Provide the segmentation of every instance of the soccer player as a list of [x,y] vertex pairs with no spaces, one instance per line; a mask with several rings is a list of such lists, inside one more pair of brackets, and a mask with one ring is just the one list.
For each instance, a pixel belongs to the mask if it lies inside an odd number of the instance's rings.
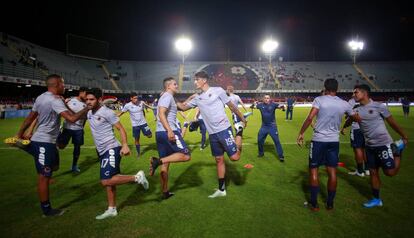
[[[107,195],[108,209],[102,214],[95,217],[99,220],[111,217],[117,216],[116,201],[116,186],[119,185],[129,183],[137,183],[142,185],[147,190],[149,185],[144,173],[141,169],[136,175],[120,175],[120,168],[121,156],[128,155],[130,154],[130,150],[128,146],[126,133],[124,128],[120,122],[114,111],[100,104],[102,97],[102,91],[96,88],[87,91],[86,100],[87,108],[90,110],[87,115],[95,145],[99,154],[100,164],[100,175],[101,183],[106,189]],[[115,137],[113,126],[119,131],[121,138],[121,145]]]
[[154,117],[155,118],[154,121],[157,121],[157,114],[158,100],[159,99],[155,98],[152,104],[153,111]]
[[295,104],[295,100],[294,97],[288,97],[287,100],[286,118],[286,122],[288,120],[292,120],[294,104]]
[[161,179],[161,185],[164,199],[167,199],[174,195],[168,189],[168,177],[169,165],[170,163],[185,162],[191,159],[189,150],[182,137],[181,133],[177,127],[177,105],[173,96],[178,90],[178,85],[176,81],[173,77],[168,77],[163,80],[164,92],[160,98],[158,104],[158,109],[156,132],[156,140],[158,152],[160,158],[151,157],[150,171],[150,175],[153,176],[157,167],[161,166],[161,171],[160,175]]
[[[370,98],[370,86],[363,84],[355,87],[354,92],[356,101],[360,103],[361,106],[355,109],[360,118],[359,124],[365,138],[366,146],[366,153],[367,161],[370,172],[370,176],[373,198],[362,205],[365,207],[370,208],[384,205],[379,195],[380,191],[380,185],[379,168],[381,167],[385,176],[393,176],[397,174],[400,168],[401,156],[402,149],[408,142],[408,137],[394,119],[385,105],[381,103],[372,101]],[[401,136],[403,143],[397,146],[390,135],[385,125],[384,120],[388,123],[391,128]]]
[[219,188],[208,198],[213,198],[226,196],[225,181],[225,171],[224,152],[226,152],[231,161],[238,161],[241,155],[242,139],[241,135],[236,136],[236,139],[234,139],[230,123],[226,115],[224,105],[226,105],[241,119],[246,127],[247,122],[240,111],[238,109],[230,100],[223,89],[219,87],[210,87],[208,83],[209,75],[204,71],[200,71],[195,74],[195,82],[196,89],[201,91],[199,94],[193,95],[184,102],[182,103],[177,103],[178,109],[185,111],[191,108],[198,107],[202,116],[208,132],[212,154],[215,158],[216,162]]
[[[238,108],[238,105],[241,104],[245,112],[248,112],[243,102],[239,96],[233,93],[234,91],[234,87],[232,86],[227,86],[227,94],[231,102]],[[239,125],[242,120],[233,112],[232,113],[233,124],[234,126],[236,131],[236,135],[238,135],[242,136],[243,130],[243,125]],[[247,114],[245,115],[250,115],[251,113]],[[243,116],[246,117],[248,116]]]
[[56,147],[56,141],[59,134],[60,120],[61,115],[66,120],[73,123],[84,117],[87,112],[87,107],[76,113],[71,112],[64,103],[61,96],[65,91],[63,78],[55,73],[46,77],[46,83],[48,91],[38,96],[31,111],[22,124],[16,136],[18,138],[23,138],[23,134],[37,117],[38,125],[37,129],[31,138],[31,142],[25,150],[34,157],[35,166],[38,174],[37,186],[37,190],[40,202],[40,206],[43,212],[44,216],[59,216],[63,214],[65,210],[55,209],[52,208],[49,198],[49,185],[53,171],[57,171],[59,167],[59,153]]
[[[79,173],[80,170],[77,164],[80,154],[81,147],[84,143],[84,131],[85,117],[79,120],[74,123],[68,122],[70,121],[65,120],[63,124],[63,128],[58,137],[57,141],[57,145],[59,149],[63,149],[66,147],[70,140],[72,140],[72,144],[74,145],[72,165],[71,170],[75,173]],[[86,99],[86,92],[87,88],[82,86],[79,90],[79,93],[77,97],[73,97],[69,99],[66,103],[69,109],[76,113],[80,111],[86,107],[85,101]]]
[[272,102],[271,103],[270,95],[265,94],[263,99],[263,103],[257,103],[256,108],[260,110],[262,118],[262,125],[258,133],[258,149],[259,153],[258,157],[264,157],[264,145],[267,135],[270,135],[275,145],[276,151],[278,155],[280,162],[284,162],[284,155],[282,147],[279,139],[277,126],[276,124],[275,113],[276,109],[281,109],[285,106]]
[[408,117],[409,115],[410,107],[410,103],[409,99],[408,99],[405,97],[404,96],[401,100],[402,107],[404,115],[404,117]]
[[342,118],[345,113],[353,116],[354,114],[349,103],[336,96],[338,88],[338,82],[334,79],[328,79],[324,81],[325,95],[317,97],[313,102],[311,111],[304,122],[297,138],[298,145],[302,147],[304,140],[304,134],[306,130],[311,124],[314,117],[317,118],[312,140],[310,145],[309,164],[309,176],[311,197],[310,200],[310,209],[317,212],[319,208],[317,201],[317,196],[319,192],[319,182],[318,169],[320,165],[325,165],[328,173],[328,186],[327,184],[328,195],[326,207],[330,211],[334,206],[334,198],[336,194],[337,181],[336,170],[339,158],[339,132]]
[[148,105],[143,101],[139,101],[137,93],[132,93],[130,97],[130,102],[125,105],[122,110],[118,115],[120,118],[124,113],[129,112],[132,126],[132,133],[135,140],[135,145],[138,157],[140,157],[140,138],[141,130],[143,135],[149,138],[152,138],[152,133],[146,121],[144,113],[144,107],[153,108]]
[[[369,176],[369,172],[368,167],[366,163],[365,148],[365,141],[364,136],[362,132],[358,123],[358,122],[353,121],[352,123],[348,122],[353,120],[347,120],[348,124],[346,122],[341,130],[341,134],[345,134],[344,132],[345,128],[349,126],[350,123],[351,125],[350,136],[351,147],[352,146],[354,153],[355,161],[356,159],[357,168],[354,172],[350,172],[347,174],[354,175],[361,177],[364,177],[365,175]],[[361,105],[354,100],[355,94],[354,92],[353,97],[353,98],[348,101],[348,102],[354,110],[355,109],[359,107]]]

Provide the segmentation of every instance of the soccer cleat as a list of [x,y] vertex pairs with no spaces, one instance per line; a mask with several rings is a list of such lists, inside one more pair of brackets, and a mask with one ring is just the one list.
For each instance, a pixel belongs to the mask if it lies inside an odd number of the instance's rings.
[[391,148],[394,156],[401,156],[401,154],[405,147],[405,145],[402,139],[398,140],[391,144]]
[[334,205],[332,204],[328,204],[327,202],[326,206],[326,210],[330,211],[334,209]]
[[285,161],[284,157],[280,157],[279,160],[281,162],[285,162]]
[[378,198],[374,198],[364,203],[363,206],[366,208],[371,208],[379,206],[379,207],[383,206],[382,200]]
[[24,150],[28,147],[31,141],[29,140],[22,139],[15,137],[9,137],[4,140],[4,143],[10,146],[17,147]]
[[159,159],[155,157],[151,157],[150,160],[150,176],[153,176],[155,172],[155,171],[161,163],[160,159]]
[[360,173],[356,170],[352,172],[348,172],[349,175],[353,175],[361,177],[364,177],[365,176],[364,172]]
[[244,118],[246,118],[253,114],[252,112],[247,112],[243,114]]
[[185,121],[183,125],[183,127],[187,128],[188,127],[190,123],[186,121]]
[[59,216],[63,215],[65,211],[60,209],[50,209],[48,212],[43,214],[43,217],[48,217]]
[[258,156],[256,157],[260,158],[264,157],[264,154],[258,154]]
[[96,216],[96,219],[99,220],[105,219],[110,217],[114,217],[118,215],[117,210],[115,209],[110,209],[106,210],[103,214]]
[[306,200],[304,203],[304,207],[307,208],[308,208],[312,211],[314,212],[318,212],[320,209],[317,203],[314,207],[309,201],[309,204]]
[[365,170],[365,174],[366,176],[370,176],[370,171],[369,170]]
[[148,190],[149,186],[149,183],[145,176],[145,174],[141,169],[135,176],[135,182],[142,185],[145,190]]
[[78,166],[75,165],[74,167],[73,165],[71,171],[74,173],[80,173],[81,172]]
[[236,131],[236,135],[237,134],[242,131],[243,131],[244,125],[244,123],[242,122],[237,122],[239,123],[235,123],[234,126]]
[[169,192],[166,193],[164,193],[162,199],[166,200],[167,199],[168,199],[176,194]]
[[213,194],[208,196],[208,198],[211,198],[222,197],[226,196],[226,190],[222,191],[218,189],[213,193]]

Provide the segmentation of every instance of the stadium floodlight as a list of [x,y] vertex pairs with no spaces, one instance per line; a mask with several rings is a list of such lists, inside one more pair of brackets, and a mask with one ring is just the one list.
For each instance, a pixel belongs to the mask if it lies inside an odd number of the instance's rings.
[[351,52],[352,60],[353,58],[353,63],[356,64],[356,58],[364,48],[364,42],[356,40],[352,40],[348,42],[348,45]]
[[192,49],[192,41],[188,38],[180,38],[175,42],[175,46],[176,50],[182,55],[183,64],[185,59],[185,58],[189,53]]
[[184,72],[184,66],[186,55],[187,57],[193,47],[191,39],[190,39],[186,37],[181,37],[175,41],[175,47],[177,51],[181,54],[182,58],[182,64],[180,64],[179,69],[178,75],[179,83],[178,81],[179,89],[181,92],[183,82]]
[[279,45],[280,44],[276,41],[270,38],[270,39],[265,40],[262,45],[262,50],[266,56],[269,60],[269,63],[271,63],[272,56],[274,55]]

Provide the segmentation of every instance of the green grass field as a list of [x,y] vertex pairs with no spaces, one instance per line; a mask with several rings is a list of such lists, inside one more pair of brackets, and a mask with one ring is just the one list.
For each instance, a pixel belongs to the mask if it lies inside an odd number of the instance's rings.
[[[200,134],[196,132],[187,133],[185,139],[192,149],[192,160],[186,163],[174,164],[170,167],[170,190],[177,195],[168,200],[161,200],[159,173],[149,178],[150,188],[147,192],[135,184],[118,186],[117,203],[119,215],[114,218],[98,221],[94,218],[106,209],[106,192],[99,182],[99,165],[88,125],[86,126],[85,141],[79,162],[81,173],[74,176],[70,171],[72,149],[68,148],[60,152],[61,163],[60,170],[54,174],[55,182],[51,186],[51,201],[53,206],[66,209],[66,213],[60,218],[42,218],[36,191],[36,174],[32,157],[22,151],[0,144],[0,185],[1,197],[0,234],[5,237],[312,237],[412,237],[414,233],[414,188],[414,176],[413,145],[407,148],[400,173],[392,178],[382,176],[383,182],[381,194],[385,207],[364,210],[361,204],[370,197],[369,178],[351,177],[346,173],[354,167],[353,153],[349,143],[349,136],[341,136],[340,160],[346,163],[346,168],[338,169],[338,187],[334,210],[329,212],[322,208],[317,214],[304,208],[303,203],[308,196],[307,185],[308,148],[298,148],[295,142],[299,130],[309,108],[297,108],[292,122],[286,122],[282,111],[277,112],[277,122],[286,162],[281,164],[277,159],[271,137],[266,138],[265,158],[257,159],[257,133],[260,126],[260,116],[258,110],[251,116],[244,135],[244,148],[241,160],[237,162],[227,161],[227,197],[215,199],[206,198],[217,186],[215,163],[208,146],[204,151],[199,151]],[[121,120],[127,131],[133,154],[122,159],[121,168],[123,174],[134,174],[141,169],[148,173],[150,156],[158,156],[154,139],[142,139],[143,156],[137,160],[132,138],[129,116],[125,115]],[[0,141],[16,133],[22,119],[0,120]],[[414,132],[414,118],[402,118],[401,107],[390,110],[411,139]],[[326,198],[326,172],[321,168],[321,192],[318,203],[323,204]],[[148,113],[148,120],[153,133],[155,129],[152,113]],[[247,163],[253,164],[254,168],[249,170],[242,167]],[[306,139],[310,140],[312,130],[308,130]],[[393,131],[393,139],[399,139]]]

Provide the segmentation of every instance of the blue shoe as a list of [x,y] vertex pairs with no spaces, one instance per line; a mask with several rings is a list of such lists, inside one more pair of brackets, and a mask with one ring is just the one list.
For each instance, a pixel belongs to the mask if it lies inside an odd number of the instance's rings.
[[244,118],[246,118],[253,114],[252,112],[247,112],[243,114]]
[[382,206],[383,206],[382,200],[377,198],[373,198],[375,199],[372,199],[363,204],[364,207],[367,208],[371,208],[379,206],[379,207]]

